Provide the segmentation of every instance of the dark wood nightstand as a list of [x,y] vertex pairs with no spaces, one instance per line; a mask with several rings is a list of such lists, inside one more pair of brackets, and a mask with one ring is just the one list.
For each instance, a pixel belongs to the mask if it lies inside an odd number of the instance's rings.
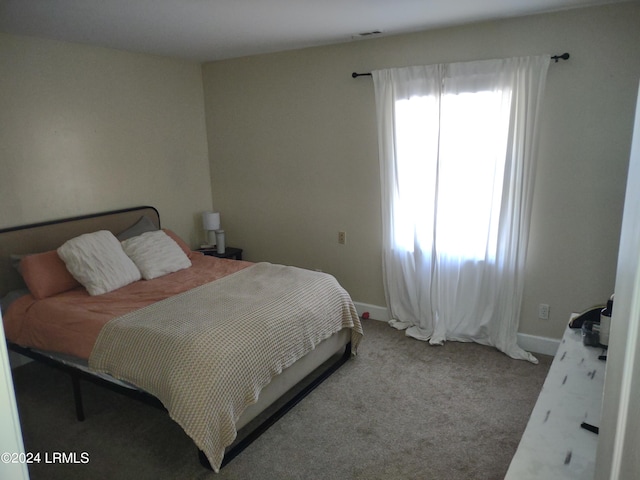
[[242,255],[243,249],[232,247],[226,247],[224,253],[220,253],[214,248],[200,248],[195,250],[209,256],[214,256],[219,258],[223,258],[237,260],[242,260]]

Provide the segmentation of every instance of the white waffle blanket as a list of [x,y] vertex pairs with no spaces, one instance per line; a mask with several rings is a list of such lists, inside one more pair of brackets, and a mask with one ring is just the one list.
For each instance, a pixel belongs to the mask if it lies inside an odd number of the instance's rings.
[[160,399],[170,414],[206,455],[215,471],[219,471],[225,449],[236,437],[235,423],[246,407],[255,403],[261,390],[275,376],[313,349],[318,343],[344,328],[352,328],[352,346],[354,353],[362,333],[359,318],[349,295],[332,276],[322,273],[267,263],[258,263],[241,271],[109,321],[102,329],[89,360],[90,367],[136,385]]

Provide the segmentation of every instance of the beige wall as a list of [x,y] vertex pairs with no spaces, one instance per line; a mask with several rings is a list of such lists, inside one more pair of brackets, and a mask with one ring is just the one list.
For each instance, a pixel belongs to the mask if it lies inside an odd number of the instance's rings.
[[194,245],[200,242],[200,232],[194,216],[203,210],[211,208],[211,190],[207,152],[201,70],[199,64],[74,44],[0,34],[0,228],[28,223],[149,203],[159,209],[164,226],[173,229]]
[[[607,299],[613,288],[637,83],[640,75],[640,6],[636,3],[574,10],[407,35],[210,63],[203,68],[214,208],[220,209],[229,244],[245,247],[247,259],[273,261],[321,269],[335,275],[356,301],[383,306],[379,180],[373,88],[370,78],[351,79],[351,72],[396,66],[449,62],[570,51],[571,60],[551,66],[548,78],[523,307],[520,332],[560,338],[571,311],[579,311]],[[550,320],[537,320],[537,304],[546,302],[552,307]],[[337,244],[337,231],[347,231],[347,245]]]

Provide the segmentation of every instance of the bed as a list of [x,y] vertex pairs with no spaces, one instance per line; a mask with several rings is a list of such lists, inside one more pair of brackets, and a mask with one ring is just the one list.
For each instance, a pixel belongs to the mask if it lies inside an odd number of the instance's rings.
[[11,350],[67,371],[71,376],[78,420],[84,420],[80,379],[89,380],[166,410],[194,441],[202,464],[216,471],[227,463],[354,354],[363,332],[351,298],[330,275],[287,266],[219,259],[194,252],[172,231],[161,228],[159,212],[153,207],[138,207],[0,230],[0,288],[5,334]]

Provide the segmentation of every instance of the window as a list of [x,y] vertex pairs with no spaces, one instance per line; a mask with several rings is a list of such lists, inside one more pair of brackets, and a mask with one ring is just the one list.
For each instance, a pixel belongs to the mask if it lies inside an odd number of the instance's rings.
[[417,248],[430,252],[435,243],[435,254],[459,259],[494,261],[496,252],[509,124],[509,109],[503,106],[509,104],[503,91],[483,91],[474,93],[442,94],[440,105],[435,96],[418,96],[395,101],[395,122],[397,173],[397,196],[394,205],[395,228],[394,233],[395,247],[412,252]]
[[436,345],[448,340],[473,341],[495,346],[512,357],[536,362],[535,358],[517,345],[516,336],[524,285],[523,281],[533,193],[539,112],[550,56],[538,56],[373,70],[377,118],[381,187],[383,273],[385,292],[394,328],[406,329],[407,335]]

